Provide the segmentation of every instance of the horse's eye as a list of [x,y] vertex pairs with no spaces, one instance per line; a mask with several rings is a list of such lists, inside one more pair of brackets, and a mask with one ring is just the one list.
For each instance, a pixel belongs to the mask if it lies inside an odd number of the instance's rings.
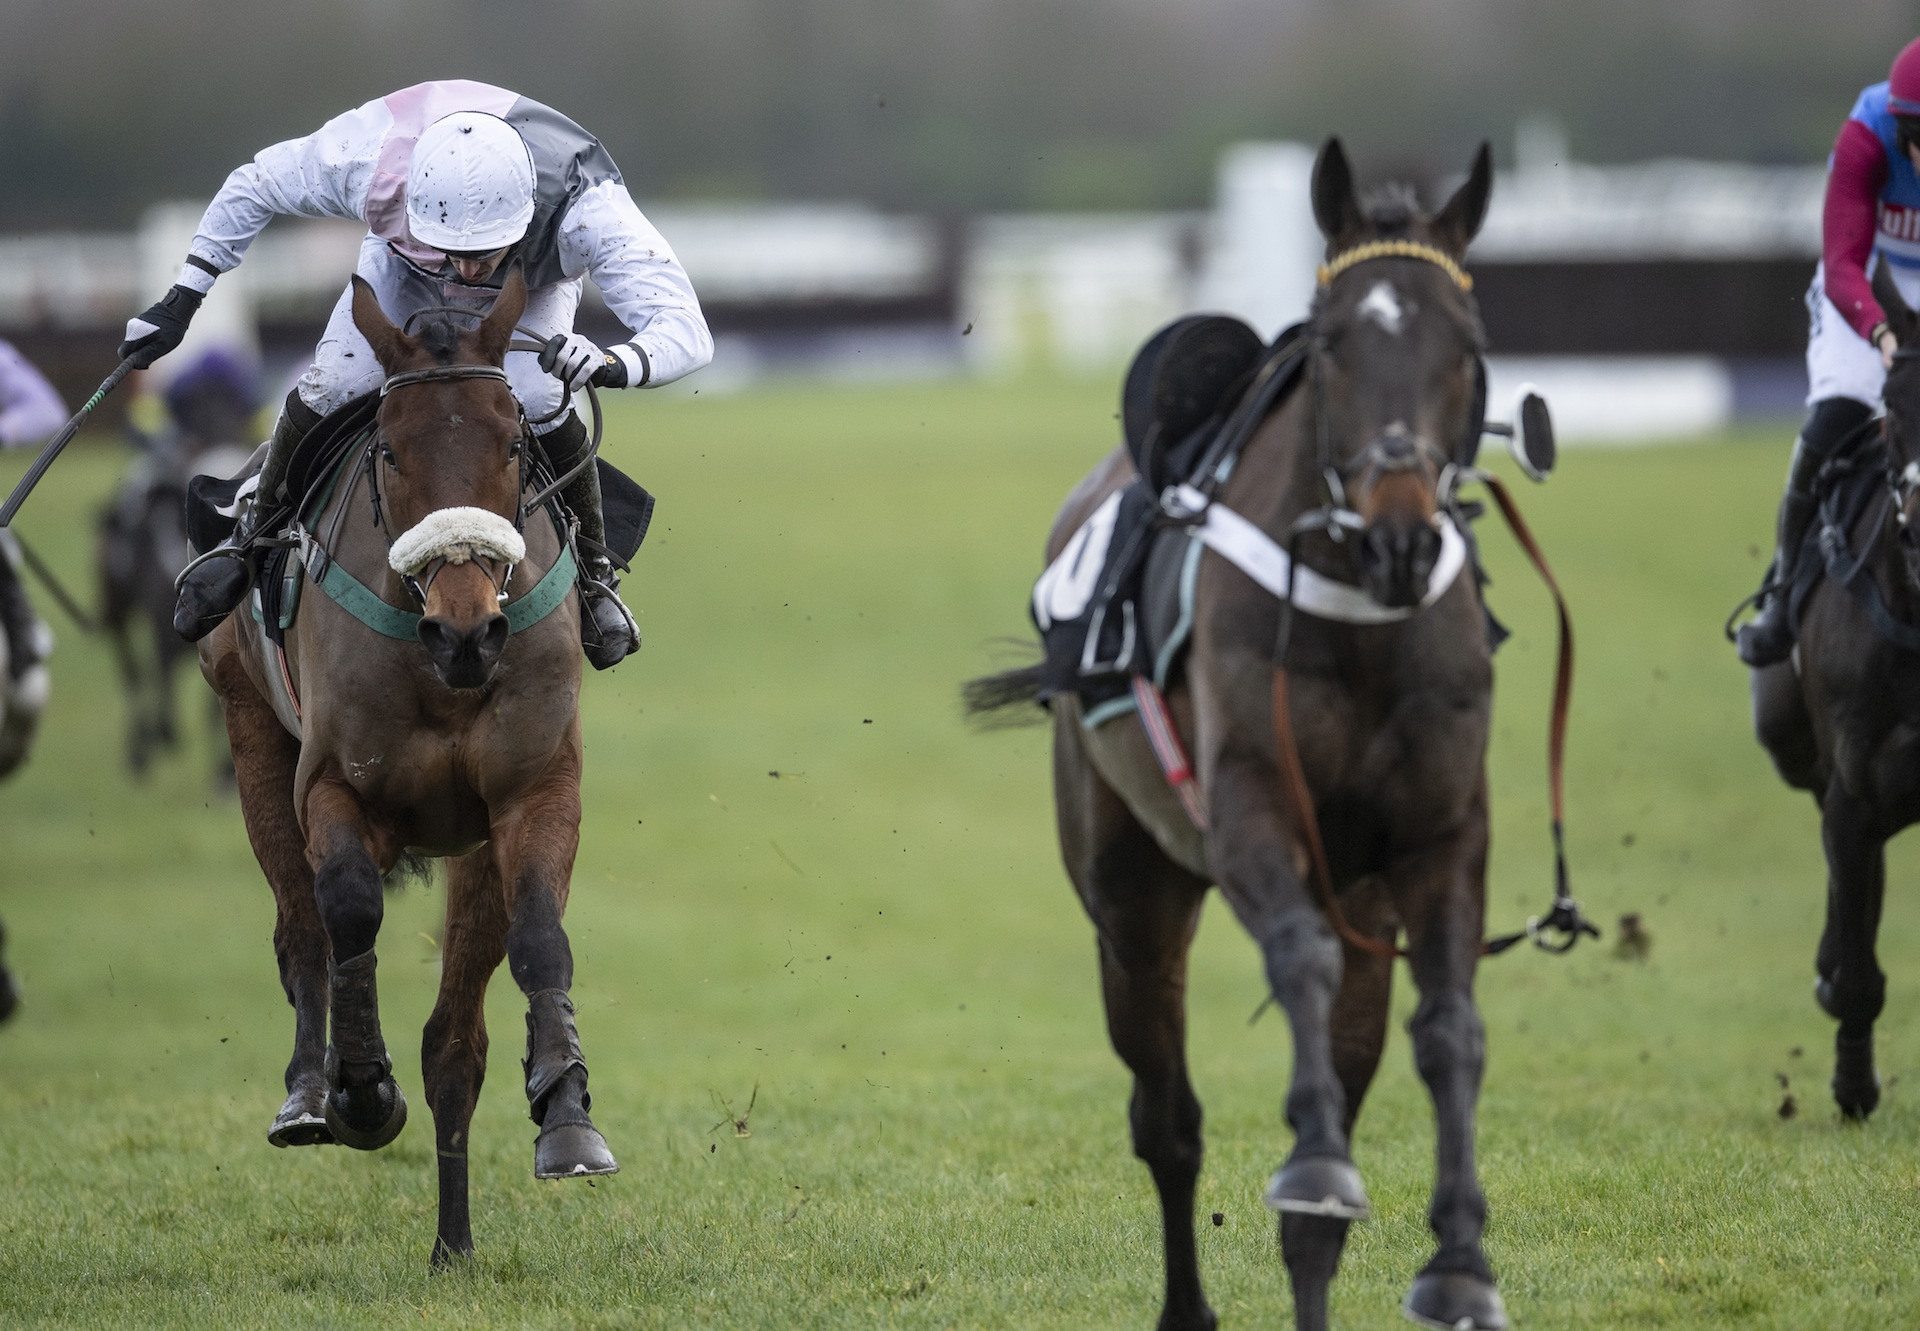
[[387,466],[397,468],[397,458],[391,446],[383,443],[381,449],[382,460]]

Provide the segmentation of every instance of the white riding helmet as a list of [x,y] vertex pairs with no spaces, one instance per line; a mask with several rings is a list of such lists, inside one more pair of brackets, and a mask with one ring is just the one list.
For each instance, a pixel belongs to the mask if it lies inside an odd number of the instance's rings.
[[463,110],[429,124],[417,141],[410,166],[407,207],[409,229],[415,240],[444,252],[489,252],[521,240],[533,216],[535,174],[529,150],[517,131],[499,116]]

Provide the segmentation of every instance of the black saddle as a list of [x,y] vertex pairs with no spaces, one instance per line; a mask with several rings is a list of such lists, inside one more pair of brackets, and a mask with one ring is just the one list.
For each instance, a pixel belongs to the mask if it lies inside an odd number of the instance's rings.
[[1254,330],[1238,318],[1221,315],[1196,315],[1178,319],[1156,332],[1136,354],[1123,384],[1122,417],[1126,446],[1138,472],[1156,494],[1168,484],[1188,477],[1201,449],[1238,398],[1268,349]]

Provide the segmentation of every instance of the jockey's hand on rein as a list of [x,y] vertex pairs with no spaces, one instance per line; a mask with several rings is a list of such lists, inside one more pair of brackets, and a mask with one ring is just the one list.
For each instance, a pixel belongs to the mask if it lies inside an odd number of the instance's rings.
[[541,368],[565,384],[569,392],[576,391],[591,381],[596,387],[624,387],[626,382],[625,367],[618,359],[610,356],[589,339],[577,333],[555,335],[543,345],[538,362]]
[[176,283],[162,299],[127,324],[125,338],[118,348],[120,359],[134,359],[136,368],[144,369],[179,346],[204,297],[199,293]]

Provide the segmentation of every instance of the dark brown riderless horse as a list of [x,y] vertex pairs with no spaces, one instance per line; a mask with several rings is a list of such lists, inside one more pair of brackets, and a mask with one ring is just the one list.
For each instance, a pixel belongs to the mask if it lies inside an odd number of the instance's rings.
[[[337,532],[330,563],[372,592],[358,607],[376,621],[418,607],[417,642],[379,633],[332,598],[309,591],[280,661],[242,608],[201,644],[202,668],[224,703],[246,828],[278,904],[275,945],[296,1028],[285,1103],[269,1131],[275,1145],[341,1144],[375,1150],[399,1134],[407,1115],[381,1032],[376,994],[374,945],[383,914],[382,879],[408,852],[449,858],[440,994],[423,1034],[424,1091],[434,1116],[440,1187],[435,1264],[472,1252],[467,1183],[468,1130],[486,1065],[483,993],[503,954],[529,1002],[526,1089],[536,1124],[535,1174],[543,1179],[611,1173],[618,1167],[588,1115],[587,1075],[569,998],[573,960],[561,921],[578,840],[580,760],[578,609],[568,552],[542,512],[518,530],[530,477],[526,423],[500,368],[527,294],[516,270],[483,323],[467,334],[443,318],[410,335],[387,320],[368,285],[354,279],[353,318],[387,374],[374,436],[313,530]],[[290,733],[271,704],[274,672],[282,670],[300,709],[298,733]],[[518,609],[545,596],[550,613],[516,617]]]
[[[1492,679],[1487,623],[1474,577],[1460,575],[1436,601],[1394,622],[1360,626],[1293,613],[1283,649],[1280,601],[1211,550],[1199,567],[1188,669],[1169,697],[1175,723],[1192,747],[1206,829],[1182,809],[1133,715],[1087,730],[1072,694],[1053,697],[1054,787],[1063,860],[1095,929],[1111,1042],[1135,1078],[1129,1113],[1135,1151],[1149,1167],[1162,1203],[1166,1285],[1161,1328],[1213,1328],[1198,1269],[1192,1218],[1203,1117],[1186,1069],[1184,995],[1188,952],[1206,891],[1215,883],[1264,955],[1266,978],[1290,1025],[1295,1065],[1284,1108],[1297,1142],[1269,1184],[1300,1328],[1325,1328],[1328,1293],[1351,1222],[1370,1210],[1349,1139],[1386,1038],[1394,938],[1402,931],[1420,1001],[1410,1023],[1417,1069],[1433,1096],[1438,1166],[1429,1217],[1439,1244],[1405,1299],[1406,1314],[1427,1326],[1499,1328],[1507,1323],[1482,1241],[1488,1206],[1475,1172],[1474,1118],[1484,1062],[1484,1030],[1472,993],[1482,933],[1489,832],[1486,762]],[[1309,327],[1312,348],[1305,383],[1261,424],[1215,497],[1283,548],[1309,515],[1343,512],[1349,531],[1336,542],[1323,524],[1295,547],[1304,566],[1360,587],[1380,606],[1416,609],[1443,548],[1438,523],[1479,439],[1475,400],[1483,334],[1461,261],[1489,203],[1492,165],[1483,145],[1463,186],[1431,217],[1399,191],[1361,202],[1337,139],[1318,158],[1311,199],[1328,251]],[[1047,541],[1050,564],[1092,511],[1136,474],[1126,453],[1117,449],[1069,495]],[[1038,670],[976,680],[969,697],[976,712],[1032,697]],[[1323,910],[1311,872],[1315,822],[1337,887],[1337,907]],[[1287,787],[1296,754],[1317,820]]]
[[1788,785],[1810,792],[1820,810],[1822,839],[1829,870],[1826,919],[1816,954],[1816,999],[1838,1023],[1832,1092],[1844,1116],[1864,1121],[1881,1097],[1873,1056],[1873,1027],[1884,1006],[1885,978],[1875,952],[1885,887],[1885,842],[1920,819],[1920,317],[1907,305],[1883,261],[1874,272],[1872,286],[1899,343],[1883,394],[1886,491],[1865,508],[1846,536],[1855,577],[1823,579],[1806,598],[1793,657],[1753,672],[1751,686],[1757,735]]

